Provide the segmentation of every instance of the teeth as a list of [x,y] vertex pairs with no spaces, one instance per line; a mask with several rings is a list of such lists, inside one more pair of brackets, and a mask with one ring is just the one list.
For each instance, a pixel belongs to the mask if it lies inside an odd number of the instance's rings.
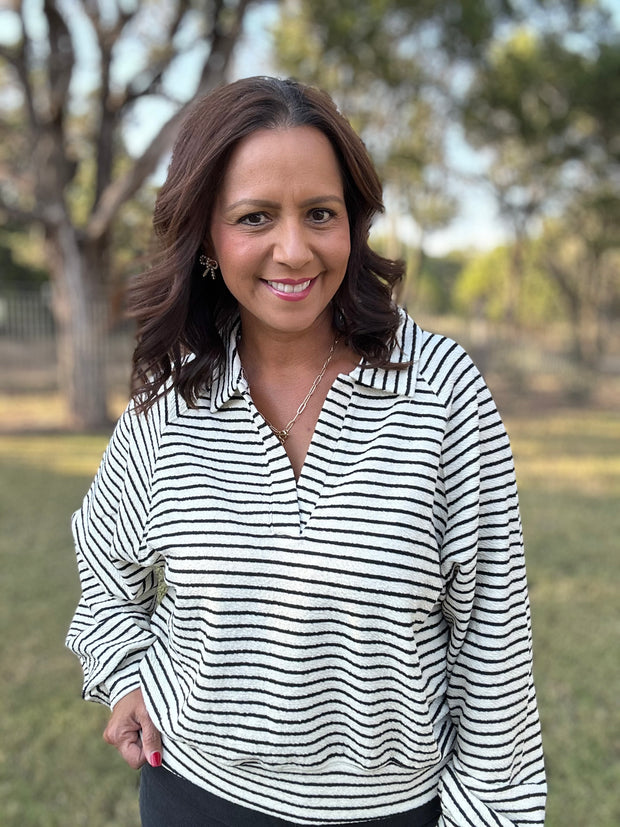
[[268,283],[271,287],[279,292],[288,293],[299,293],[307,289],[311,282],[311,279],[295,284],[275,282],[276,281],[268,281]]

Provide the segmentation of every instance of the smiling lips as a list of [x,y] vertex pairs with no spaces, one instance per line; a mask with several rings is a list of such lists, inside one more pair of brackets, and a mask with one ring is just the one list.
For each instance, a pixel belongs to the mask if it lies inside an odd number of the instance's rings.
[[280,295],[288,300],[294,300],[304,298],[307,294],[313,283],[313,279],[307,279],[303,281],[270,281],[266,280],[265,282],[272,291]]

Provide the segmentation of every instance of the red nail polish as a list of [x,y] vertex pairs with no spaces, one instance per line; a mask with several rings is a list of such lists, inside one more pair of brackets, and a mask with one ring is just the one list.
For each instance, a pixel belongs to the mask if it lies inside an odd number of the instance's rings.
[[162,764],[162,754],[158,751],[152,752],[150,757],[149,762],[152,767],[160,767]]

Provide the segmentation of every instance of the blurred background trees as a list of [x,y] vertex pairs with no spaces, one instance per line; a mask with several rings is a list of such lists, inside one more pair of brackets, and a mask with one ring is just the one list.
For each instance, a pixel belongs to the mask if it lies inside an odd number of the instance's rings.
[[[149,209],[141,210],[138,196],[168,150],[190,101],[226,79],[234,50],[250,0],[204,2],[188,0],[117,1],[75,0],[14,1],[11,11],[3,11],[3,26],[14,33],[0,48],[3,88],[0,136],[2,140],[0,210],[13,227],[38,228],[41,259],[50,275],[53,314],[56,322],[61,385],[67,399],[72,423],[76,428],[99,427],[108,423],[103,357],[108,315],[100,309],[114,299],[117,271],[116,252],[128,228],[134,228],[129,241],[136,256],[144,251],[144,229]],[[141,120],[140,134],[131,152],[128,143],[129,129]]]
[[[571,358],[595,368],[602,363],[620,313],[620,29],[609,0],[371,0],[283,0],[279,2],[204,0],[15,0],[1,13],[0,80],[0,212],[5,220],[0,240],[0,283],[40,284],[49,273],[59,346],[62,384],[75,427],[97,427],[107,420],[102,340],[106,333],[106,315],[92,311],[100,302],[116,308],[126,278],[148,247],[150,214],[156,185],[180,120],[193,97],[237,75],[269,71],[315,83],[329,90],[365,140],[385,182],[387,214],[374,228],[374,242],[390,255],[407,259],[409,276],[400,299],[415,312],[459,314],[514,330],[569,324]],[[483,186],[496,205],[497,220],[482,248],[438,249],[433,242]],[[475,151],[476,162],[464,176],[457,156]],[[260,61],[256,28],[261,28]]]
[[[545,17],[528,19],[490,49],[487,61],[479,67],[463,103],[463,118],[469,140],[490,152],[489,178],[500,208],[513,228],[513,265],[508,268],[513,284],[510,294],[514,299],[523,291],[527,259],[523,252],[524,245],[535,239],[534,265],[552,282],[573,329],[574,355],[585,364],[597,365],[606,348],[610,324],[619,317],[620,288],[620,35],[610,13],[595,2],[563,4],[550,15],[548,8],[540,10]],[[511,315],[515,309],[509,305],[506,309]]]

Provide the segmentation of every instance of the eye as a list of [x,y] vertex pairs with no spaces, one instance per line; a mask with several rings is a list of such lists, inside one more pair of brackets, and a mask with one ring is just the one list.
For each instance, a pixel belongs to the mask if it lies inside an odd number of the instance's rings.
[[248,214],[239,219],[238,224],[244,224],[250,226],[256,227],[261,226],[268,222],[268,217],[265,213],[259,212]]
[[315,208],[310,211],[309,216],[314,223],[325,223],[331,219],[335,214],[332,210],[325,208]]

